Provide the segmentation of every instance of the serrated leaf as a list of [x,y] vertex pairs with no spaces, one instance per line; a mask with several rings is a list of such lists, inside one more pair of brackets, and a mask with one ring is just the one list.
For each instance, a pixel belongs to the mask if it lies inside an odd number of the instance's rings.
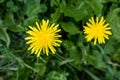
[[10,13],[6,14],[6,15],[4,23],[5,25],[3,26],[8,28],[7,29],[11,30],[9,31],[18,32],[26,30],[24,28],[24,27],[21,26],[21,23],[17,24],[16,23],[14,19],[14,15],[11,13]]
[[8,29],[11,31],[16,32],[26,31],[24,30],[26,29],[22,26],[20,25],[22,24],[16,24],[14,25],[9,25]]
[[117,43],[113,40],[115,39],[111,39],[105,44],[104,48],[104,52],[107,53],[113,53],[114,49],[115,51],[114,44]]
[[43,76],[46,71],[46,65],[43,63],[36,63],[35,66],[35,68],[38,72],[40,76]]
[[7,32],[6,33],[6,28],[0,28],[0,39],[4,41],[5,42],[7,47],[9,47],[10,43],[10,38]]
[[57,7],[60,2],[60,0],[51,0],[50,3],[51,7],[56,6],[57,4]]
[[[66,3],[62,2],[64,3],[61,3],[60,7],[61,5],[61,13],[62,11],[65,15],[66,16],[72,17],[75,18],[76,21],[82,20],[82,18],[84,18],[87,14],[88,16],[88,13],[85,6],[85,2],[83,1],[80,3],[78,3],[80,4],[75,6],[71,5],[67,5]],[[90,13],[89,12],[89,14],[90,14]]]
[[89,9],[92,9],[97,16],[100,16],[103,8],[102,0],[86,0],[87,6],[88,4]]
[[40,76],[43,76],[46,71],[46,67],[47,66],[43,65],[38,67],[40,67]]
[[26,9],[25,7],[26,12],[25,12],[28,17],[35,16],[39,13],[45,12],[47,9],[46,5],[44,4],[40,4],[40,0],[33,0],[31,1],[27,0],[26,5]]
[[27,16],[31,17],[29,16],[34,16],[38,14],[39,13],[47,11],[46,10],[46,6],[44,4],[42,5],[36,6],[38,5],[34,6],[30,6],[29,9],[28,8],[26,12]]
[[56,8],[55,12],[51,14],[51,17],[54,22],[55,22],[59,19],[60,15],[61,15],[60,10],[59,8]]
[[27,26],[34,24],[35,24],[36,20],[36,17],[34,16],[32,16],[24,20],[24,25]]
[[63,23],[60,23],[62,28],[64,28],[62,29],[72,35],[76,34],[80,32],[78,28],[73,24],[75,23],[69,22],[65,22],[67,23],[61,22]]
[[104,61],[103,60],[103,55],[99,52],[96,50],[92,50],[94,51],[90,53],[94,53],[93,54],[89,54],[90,52],[86,54],[85,56],[84,54],[85,61],[86,59],[87,64],[90,64],[94,66],[95,68],[100,69],[104,69],[105,67],[106,66]]
[[70,50],[69,48],[70,55],[70,59],[74,61],[76,65],[77,64],[80,64],[81,60],[81,54],[77,49],[77,47],[73,46],[71,46]]
[[78,50],[76,46],[71,42],[67,41],[66,42],[65,40],[64,45],[66,45],[68,52],[69,50],[70,56],[71,57],[69,57],[71,61],[72,61],[76,64],[80,64],[81,60],[82,59],[81,54]]

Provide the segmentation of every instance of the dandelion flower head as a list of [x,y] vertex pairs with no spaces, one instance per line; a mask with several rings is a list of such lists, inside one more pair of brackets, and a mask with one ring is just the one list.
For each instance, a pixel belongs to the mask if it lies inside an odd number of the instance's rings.
[[26,44],[30,44],[29,45],[28,51],[29,50],[31,51],[31,55],[33,53],[39,57],[41,53],[42,50],[44,54],[45,53],[48,57],[49,49],[54,55],[56,51],[55,47],[59,47],[61,42],[63,41],[59,40],[59,36],[60,37],[62,36],[57,33],[61,31],[61,29],[58,29],[59,25],[54,23],[50,25],[49,22],[49,20],[45,20],[43,19],[41,24],[40,25],[37,21],[36,23],[36,27],[29,26],[30,30],[29,30],[25,32],[29,35],[24,39],[26,40]]
[[105,39],[109,39],[109,37],[107,36],[112,35],[111,31],[109,30],[112,28],[108,27],[109,25],[109,24],[104,22],[106,22],[104,19],[104,17],[101,17],[100,21],[97,16],[96,18],[96,22],[92,16],[91,20],[90,18],[88,23],[87,21],[86,24],[88,26],[84,26],[84,34],[86,34],[86,37],[84,37],[88,40],[86,41],[92,41],[90,40],[94,39],[94,44],[95,46],[97,42],[100,44],[104,43],[103,44],[105,43]]

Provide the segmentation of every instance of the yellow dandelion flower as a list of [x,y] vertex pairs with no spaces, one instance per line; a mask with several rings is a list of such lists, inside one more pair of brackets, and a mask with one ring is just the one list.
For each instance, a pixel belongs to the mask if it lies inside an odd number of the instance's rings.
[[96,22],[93,17],[90,19],[89,18],[89,22],[86,22],[87,26],[84,26],[84,34],[86,34],[86,37],[84,37],[88,40],[86,41],[92,41],[90,40],[94,39],[94,44],[95,46],[98,40],[99,45],[100,44],[105,43],[105,39],[109,39],[108,35],[112,35],[111,31],[108,31],[112,28],[108,27],[109,25],[107,22],[105,25],[106,20],[105,22],[104,17],[101,17],[100,21],[97,16],[96,18]]
[[29,26],[30,30],[29,29],[26,33],[30,35],[25,38],[26,42],[26,44],[29,44],[30,45],[28,49],[29,50],[31,50],[31,54],[33,53],[37,55],[37,57],[39,57],[42,50],[48,57],[49,54],[48,53],[50,49],[52,53],[55,54],[56,50],[54,47],[59,47],[61,42],[63,41],[59,40],[59,36],[60,37],[62,36],[57,33],[61,31],[61,29],[58,29],[58,25],[59,27],[58,23],[57,25],[54,23],[50,25],[49,24],[49,20],[44,20],[43,18],[42,23],[43,24],[38,24],[38,22],[36,22],[36,26],[38,27],[35,27]]

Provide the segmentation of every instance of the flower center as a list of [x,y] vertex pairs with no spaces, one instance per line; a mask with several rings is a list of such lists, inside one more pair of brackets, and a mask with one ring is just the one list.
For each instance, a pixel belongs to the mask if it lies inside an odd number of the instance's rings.
[[54,35],[50,33],[45,31],[46,32],[41,32],[41,34],[39,34],[38,39],[39,43],[44,47],[51,45],[51,43],[52,43],[54,39]]
[[96,37],[101,36],[104,34],[104,27],[103,26],[99,24],[96,24],[93,26],[94,34]]

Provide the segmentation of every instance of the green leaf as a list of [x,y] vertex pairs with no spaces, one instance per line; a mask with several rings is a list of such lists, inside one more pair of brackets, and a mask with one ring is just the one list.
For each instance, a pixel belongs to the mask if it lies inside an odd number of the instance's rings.
[[76,63],[74,64],[79,64],[81,61],[81,54],[78,50],[77,47],[76,47],[72,45],[70,49],[69,48],[70,55],[70,59],[74,61]]
[[117,0],[103,0],[104,3],[109,2],[117,2]]
[[96,68],[99,69],[104,69],[106,66],[105,62],[103,61],[103,57],[102,53],[98,52],[97,50],[93,50],[93,53],[92,51],[93,54],[89,54],[90,52],[85,55],[84,54],[85,61],[86,59],[87,64],[91,64],[92,65]]
[[43,76],[46,71],[46,66],[44,65],[39,66],[40,68],[40,75]]
[[0,76],[0,80],[3,80],[2,76],[1,78]]
[[7,32],[6,33],[6,28],[0,28],[0,39],[4,41],[5,43],[6,41],[6,46],[9,47],[10,43],[10,38]]
[[31,17],[29,16],[34,16],[38,14],[39,13],[47,11],[46,10],[46,6],[43,4],[38,6],[37,5],[35,6],[30,6],[29,9],[28,8],[26,12],[27,16]]
[[59,8],[56,8],[55,12],[51,14],[51,17],[54,22],[55,22],[59,19],[60,15],[61,15],[60,10]]
[[6,28],[14,32],[20,32],[25,30],[23,26],[21,26],[21,23],[17,24],[16,23],[14,19],[14,15],[11,13],[10,13],[6,14],[6,15],[4,23],[5,24],[4,27],[8,27]]
[[0,3],[2,3],[6,0],[0,0]]
[[80,32],[78,28],[73,24],[75,23],[69,22],[65,22],[67,23],[61,22],[61,24],[60,22],[61,26],[63,29],[65,31],[72,35],[76,34]]
[[10,24],[15,24],[14,17],[13,13],[7,13],[5,17],[5,20],[6,24],[12,25]]
[[90,10],[91,8],[97,16],[100,16],[103,8],[102,0],[85,0]]
[[50,0],[50,3],[51,7],[58,6],[60,4],[60,0]]
[[0,18],[0,27],[2,27],[3,23],[3,22]]
[[37,73],[41,76],[43,76],[46,71],[46,65],[43,63],[35,63],[35,69],[39,72]]
[[116,71],[115,76],[118,80],[120,79],[120,71]]
[[17,12],[18,8],[19,10],[18,6],[15,5],[14,1],[11,0],[7,2],[6,5],[11,12]]
[[68,73],[63,72],[61,73],[60,73],[56,71],[50,71],[52,72],[48,73],[47,78],[44,80],[67,80]]
[[69,57],[71,61],[72,61],[76,64],[80,64],[82,58],[81,55],[80,50],[79,52],[77,48],[72,42],[66,41],[65,40],[64,45],[66,45],[68,52],[69,50],[70,56],[71,57]]
[[107,53],[113,53],[115,49],[114,47],[114,43],[115,45],[116,43],[113,38],[111,39],[105,44],[104,48],[104,52]]
[[100,80],[98,77],[91,72],[87,70],[85,70],[86,73],[90,75],[93,80]]
[[120,47],[118,43],[117,48],[115,48],[114,52],[111,53],[112,57],[112,60],[118,62],[120,62],[120,51],[119,47]]
[[25,12],[28,17],[35,16],[39,13],[42,13],[46,11],[47,9],[46,5],[44,4],[40,4],[40,0],[33,0],[31,1],[27,0],[26,5],[26,9],[25,7],[26,12]]
[[35,16],[32,16],[24,20],[24,25],[27,26],[35,24],[36,20],[37,20]]
[[119,14],[120,12],[120,8],[117,8],[112,10],[108,13],[107,18],[108,23],[109,21],[110,26],[112,29],[112,34],[113,38],[117,40],[119,43],[120,41],[120,32],[119,34],[120,30],[120,18]]
[[[80,2],[79,3],[79,4],[75,6],[64,3],[66,2],[61,3],[60,8],[61,6],[61,13],[62,11],[65,15],[66,16],[67,16],[75,18],[76,21],[78,21],[82,19],[87,15],[88,15],[88,11],[86,10],[85,3],[84,1]],[[90,14],[90,13],[89,12],[89,14]]]

